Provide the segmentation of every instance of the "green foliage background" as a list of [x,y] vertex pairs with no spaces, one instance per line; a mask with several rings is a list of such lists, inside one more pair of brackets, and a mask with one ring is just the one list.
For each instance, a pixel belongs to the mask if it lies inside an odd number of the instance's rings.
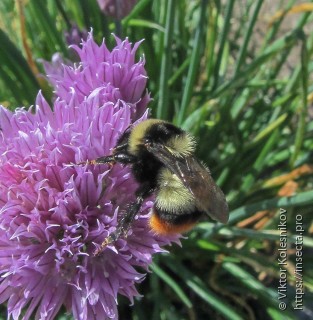
[[[119,299],[120,319],[192,319],[308,319],[313,317],[313,227],[312,223],[313,179],[313,111],[312,62],[313,42],[312,1],[300,7],[300,1],[271,1],[271,14],[277,13],[269,24],[264,8],[270,1],[252,0],[139,0],[132,12],[120,22],[101,14],[96,0],[51,0],[43,1],[33,0],[23,1],[1,0],[0,8],[0,103],[12,109],[22,105],[29,106],[33,104],[38,90],[42,89],[47,98],[51,97],[51,90],[43,77],[38,77],[37,72],[43,72],[39,59],[49,60],[57,50],[68,59],[72,58],[63,34],[75,25],[82,30],[92,30],[99,43],[104,36],[112,48],[113,42],[112,32],[122,37],[128,36],[133,43],[144,38],[140,51],[145,54],[149,81],[148,86],[154,100],[150,105],[154,116],[169,120],[194,134],[199,142],[198,155],[210,168],[214,177],[227,196],[231,211],[228,225],[203,221],[182,241],[183,247],[169,247],[170,253],[156,257],[150,273],[138,289],[144,295],[130,307],[128,301]],[[280,208],[287,210],[288,240],[288,282],[287,311],[280,310],[277,290],[280,272],[278,263],[279,233],[278,228]],[[303,284],[305,293],[302,311],[295,311],[293,307],[296,285],[294,273],[295,266],[296,214],[301,214],[305,232],[303,247]],[[58,319],[71,319],[62,311]],[[5,315],[5,305],[1,310]]]

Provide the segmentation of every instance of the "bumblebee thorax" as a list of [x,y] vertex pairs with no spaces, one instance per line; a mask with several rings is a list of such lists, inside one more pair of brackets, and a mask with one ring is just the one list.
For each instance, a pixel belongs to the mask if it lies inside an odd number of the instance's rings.
[[156,144],[161,145],[169,151],[173,156],[180,157],[184,157],[189,155],[193,153],[195,148],[195,141],[193,137],[181,129],[176,127],[170,123],[161,120],[155,119],[150,119],[144,121],[140,123],[132,129],[129,137],[128,148],[128,152],[134,155],[138,155],[138,152],[147,144]]

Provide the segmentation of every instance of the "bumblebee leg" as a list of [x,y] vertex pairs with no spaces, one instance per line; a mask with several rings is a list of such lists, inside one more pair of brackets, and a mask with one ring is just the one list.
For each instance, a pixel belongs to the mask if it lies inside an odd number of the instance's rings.
[[89,161],[89,163],[94,164],[104,164],[108,163],[115,162],[114,155],[112,155],[108,156],[100,157],[94,160]]
[[114,155],[109,155],[111,156],[107,156],[96,158],[98,159],[83,161],[76,164],[80,165],[91,164],[93,165],[98,164],[103,164],[115,162]]
[[150,186],[142,185],[144,186],[139,187],[136,193],[136,201],[130,204],[127,211],[123,217],[122,217],[118,223],[116,230],[105,239],[102,243],[99,248],[95,250],[94,255],[96,256],[100,254],[107,245],[119,239],[122,235],[127,237],[127,233],[137,213],[138,213],[145,198],[152,193]]
[[114,161],[124,164],[130,164],[136,162],[137,158],[134,156],[127,153],[121,152],[113,155]]
[[118,162],[124,164],[129,164],[133,163],[137,160],[136,157],[124,152],[121,152],[108,156],[101,157],[91,161],[92,164],[102,164],[112,162]]
[[93,165],[98,164],[102,164],[118,162],[120,163],[127,164],[133,163],[136,161],[136,157],[133,156],[127,153],[118,153],[108,156],[100,157],[96,159],[92,160],[88,160],[83,162],[78,163],[79,165],[82,164],[91,164]]

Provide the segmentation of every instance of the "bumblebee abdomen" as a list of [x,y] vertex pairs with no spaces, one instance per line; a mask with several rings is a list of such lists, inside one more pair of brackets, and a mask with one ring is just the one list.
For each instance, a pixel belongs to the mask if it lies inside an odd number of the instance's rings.
[[197,209],[194,196],[190,192],[183,184],[178,177],[165,167],[161,167],[159,172],[157,186],[155,203],[150,221],[150,226],[152,230],[158,234],[168,234],[185,232],[191,229],[197,222],[202,213]]
[[155,233],[163,235],[170,234],[186,232],[193,228],[193,226],[197,223],[202,214],[203,213],[197,210],[185,214],[179,213],[181,214],[175,214],[171,212],[161,211],[154,207],[152,213],[149,223],[151,228]]
[[157,179],[157,188],[156,195],[155,206],[161,211],[171,212],[176,214],[180,214],[180,212],[186,213],[191,212],[195,210],[195,201],[194,197],[190,192],[183,184],[179,178],[168,169],[164,167],[161,167]]

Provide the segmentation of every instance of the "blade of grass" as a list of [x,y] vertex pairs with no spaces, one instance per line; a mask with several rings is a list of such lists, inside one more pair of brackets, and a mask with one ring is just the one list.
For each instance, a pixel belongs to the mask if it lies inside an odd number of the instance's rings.
[[235,311],[235,309],[230,306],[224,301],[223,301],[210,290],[207,287],[199,277],[195,275],[180,263],[176,260],[171,259],[173,258],[168,257],[164,262],[171,270],[181,278],[192,291],[210,305],[227,319],[238,320],[242,319],[240,315]]
[[[240,281],[242,285],[249,289],[249,292],[253,292],[259,298],[266,302],[266,304],[278,310],[278,304],[277,291],[273,290],[274,289],[267,288],[259,281],[253,277],[250,273],[241,268],[237,265],[233,263],[229,262],[222,263],[222,268],[229,272],[232,276],[236,278]],[[285,310],[281,312],[283,318],[289,314],[289,311]]]
[[213,92],[211,94],[210,98],[216,98],[220,96],[229,90],[244,86],[244,81],[254,72],[259,70],[260,66],[270,59],[276,54],[281,52],[281,50],[289,48],[293,46],[297,41],[299,35],[297,29],[296,31],[292,31],[285,36],[277,40],[271,45],[267,47],[263,54],[259,56],[255,59],[240,73],[234,78],[226,82],[220,86]]
[[192,303],[190,300],[183,291],[176,281],[165,272],[159,266],[154,263],[151,266],[151,268],[155,274],[157,274],[164,282],[168,284],[168,286],[172,288],[173,290],[184,304],[188,308],[192,308]]
[[198,125],[202,122],[201,119],[206,118],[206,116],[212,108],[217,102],[216,100],[212,100],[210,101],[209,101],[205,104],[197,109],[188,116],[185,120],[181,126],[184,130],[191,132],[195,134],[197,130]]
[[[257,178],[260,172],[264,166],[266,166],[267,162],[265,161],[268,156],[270,152],[277,143],[279,138],[279,133],[278,129],[275,129],[275,130],[271,135],[269,139],[266,142],[263,148],[261,149],[259,154],[251,167],[251,169],[248,175],[244,177],[243,181],[238,194],[237,194],[235,206],[236,206],[236,203],[240,203],[247,193],[251,188],[254,182]],[[248,163],[252,161],[249,158],[245,159]],[[242,165],[245,166],[245,164],[243,161]]]
[[[93,29],[93,33],[99,37],[99,41],[103,37],[109,40],[111,32],[109,28],[109,18],[104,14],[100,10],[97,1],[79,1],[77,5],[77,10],[79,9],[80,14],[79,17],[79,21],[83,20],[84,29],[88,30]],[[74,7],[76,6],[71,6]]]
[[207,38],[206,42],[207,42],[206,48],[207,52],[205,55],[207,58],[207,78],[210,82],[213,78],[214,65],[215,57],[215,52],[214,50],[216,46],[216,42],[218,37],[218,21],[220,9],[220,3],[219,1],[215,2],[216,7],[215,8],[213,2],[210,1],[209,4],[208,30],[207,34]]
[[61,0],[55,0],[55,4],[57,8],[57,9],[62,17],[65,23],[68,30],[70,29],[72,25],[71,26],[70,18],[69,18],[67,13],[64,9],[63,7],[63,3],[64,1],[61,2]]
[[[313,191],[310,190],[288,197],[275,198],[263,200],[255,203],[242,206],[230,212],[230,217],[227,225],[232,225],[244,219],[249,217],[256,212],[266,210],[277,208],[283,208],[285,209],[299,206],[303,206],[310,205],[313,201]],[[207,232],[207,237],[209,237],[216,233],[221,229],[225,227],[225,225],[221,223],[215,223],[215,227]]]
[[313,201],[313,191],[311,190],[309,191],[303,192],[290,197],[273,198],[271,199],[263,200],[259,202],[252,204],[246,205],[232,211],[229,220],[229,224],[233,224],[243,219],[248,217],[252,214],[258,211],[267,210],[277,208],[289,208],[299,206],[303,206],[311,204]]
[[257,144],[264,139],[282,124],[286,119],[288,115],[285,113],[281,115],[277,118],[277,119],[270,123],[261,131],[254,137],[252,141],[245,146],[245,150],[246,150],[253,147]]
[[64,56],[68,57],[68,51],[63,39],[62,34],[57,30],[55,20],[47,9],[47,3],[40,1],[30,0],[25,10],[25,14],[30,14],[29,21],[35,21],[38,27],[41,31],[44,36],[46,43],[45,43],[49,48],[50,52],[53,53],[56,51],[61,51]]
[[[301,74],[301,65],[296,68],[288,82],[286,87],[284,88],[284,92],[287,93],[294,92],[296,87],[297,87],[300,80]],[[296,27],[295,31],[300,39],[301,41],[303,31],[302,29],[309,18],[312,14],[310,13],[305,13],[299,20]],[[311,44],[311,40],[313,36],[311,33],[309,37],[309,41]],[[310,46],[309,51],[313,50],[312,49],[312,46]]]
[[165,30],[162,26],[158,24],[147,20],[141,19],[133,19],[129,21],[128,25],[130,26],[134,26],[144,28],[148,28],[157,30],[163,32],[165,32]]
[[18,48],[13,44],[5,33],[0,29],[0,40],[1,44],[0,49],[0,56],[1,64],[0,68],[1,76],[8,77],[12,80],[5,83],[7,84],[9,90],[16,96],[16,88],[19,87],[19,95],[18,100],[26,104],[29,102],[29,104],[32,104],[37,93],[40,87],[37,81],[27,63],[25,59]]
[[275,309],[271,307],[267,307],[266,309],[268,313],[271,317],[272,320],[281,320],[283,318],[285,320],[295,320],[295,316],[293,315],[288,316],[288,315],[284,313],[284,314],[279,310]]
[[196,240],[193,239],[193,247],[190,247],[190,250],[195,250],[200,249],[202,253],[204,249],[208,254],[212,255],[219,254],[223,254],[223,262],[229,261],[248,265],[255,269],[259,270],[259,272],[264,271],[269,273],[273,275],[277,274],[276,267],[277,269],[277,263],[275,259],[264,260],[264,254],[257,251],[251,256],[251,247],[262,246],[262,244],[258,241],[247,239],[240,238],[235,241],[245,243],[242,248],[230,247],[222,243],[218,243],[211,240],[202,240],[206,237],[206,233],[203,233],[202,239]]
[[169,88],[170,87],[175,83],[175,81],[178,79],[188,66],[190,62],[190,57],[188,57],[179,67],[171,77],[168,81]]
[[[281,15],[278,20],[277,18],[274,23],[269,23],[270,28],[268,30],[267,34],[265,35],[263,43],[260,50],[262,52],[275,38],[280,29],[281,24],[285,15]],[[285,6],[284,11],[287,12],[292,6],[296,0],[290,0]]]
[[196,75],[200,65],[201,49],[203,46],[203,39],[206,35],[205,34],[205,29],[206,23],[205,23],[208,0],[201,0],[200,13],[199,23],[197,27],[191,55],[191,59],[185,85],[184,87],[182,100],[178,115],[176,119],[176,123],[179,127],[183,123],[188,105],[189,105],[194,88],[196,80]]
[[227,3],[224,21],[224,24],[219,41],[219,48],[217,54],[214,71],[213,74],[213,84],[212,91],[213,91],[218,87],[220,74],[220,70],[222,58],[227,39],[231,25],[231,21],[233,9],[235,2],[234,0],[231,0],[227,2]]
[[125,29],[129,23],[133,18],[138,16],[145,8],[145,7],[149,5],[150,2],[152,2],[152,0],[142,0],[138,2],[132,10],[129,15],[126,16],[122,21],[122,25]]
[[299,117],[297,129],[295,139],[295,143],[294,150],[291,157],[290,162],[291,167],[293,168],[296,160],[300,153],[303,142],[306,124],[307,109],[308,105],[307,106],[308,86],[308,65],[309,61],[305,34],[303,32],[303,36],[301,50],[301,77],[302,91],[301,89],[302,95],[301,94],[302,100],[300,103],[301,105],[298,111]]
[[167,6],[167,12],[165,29],[164,42],[164,48],[162,56],[161,65],[160,76],[159,93],[159,97],[157,111],[157,118],[162,119],[168,120],[170,114],[168,106],[169,99],[168,94],[168,81],[171,71],[172,44],[174,23],[175,21],[175,6],[176,0],[169,0]]
[[164,302],[164,298],[161,293],[160,284],[160,280],[158,276],[154,274],[153,273],[149,279],[150,281],[150,285],[153,297],[153,301],[157,301],[158,302],[153,305],[153,307],[150,317],[151,315],[152,320],[157,320],[159,316],[162,309],[161,307]]
[[256,4],[251,18],[245,34],[243,43],[240,47],[239,56],[238,54],[237,62],[235,67],[234,76],[236,76],[240,70],[245,60],[247,54],[247,50],[250,39],[256,22],[262,5],[264,1],[262,0],[258,0]]
[[[281,235],[279,230],[256,230],[239,228],[232,226],[230,227],[226,227],[219,230],[217,234],[227,237],[231,238],[236,237],[241,237],[245,238],[258,240],[262,241],[263,240],[278,241]],[[200,230],[206,232],[214,227],[216,223],[204,222],[200,222],[194,230]],[[313,239],[307,236],[303,236],[303,242],[304,246],[308,247],[313,248]],[[297,235],[288,234],[288,238],[294,243],[297,239]],[[205,238],[207,238],[206,233],[205,234]]]

